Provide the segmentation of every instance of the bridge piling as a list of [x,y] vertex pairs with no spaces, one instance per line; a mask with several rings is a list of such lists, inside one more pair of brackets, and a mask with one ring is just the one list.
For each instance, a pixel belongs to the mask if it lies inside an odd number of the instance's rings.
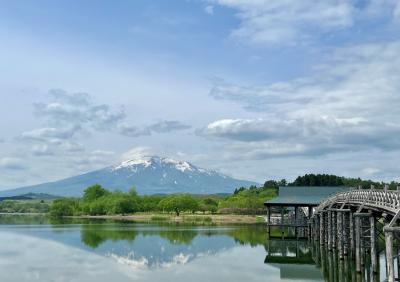
[[338,247],[339,259],[343,259],[343,214],[341,211],[337,211],[337,237]]
[[328,219],[328,226],[327,230],[328,234],[328,242],[327,247],[328,245],[328,251],[331,251],[332,249],[332,239],[334,235],[332,231],[332,226],[334,222],[333,223],[332,216],[332,211],[328,211],[327,216],[328,216],[327,221]]
[[332,240],[332,248],[335,249],[336,249],[337,243],[337,235],[336,237],[337,231],[337,224],[335,224],[337,221],[337,214],[336,212],[332,212],[332,222],[333,220],[332,229],[332,235],[333,233]]
[[[392,282],[400,280],[400,187],[395,191],[390,191],[387,185],[384,190],[370,189],[360,189],[339,193],[328,198],[315,208],[315,212],[309,222],[310,233],[314,240],[319,242],[321,253],[325,253],[345,266],[350,259],[355,261],[355,273],[354,277],[355,281],[363,281],[366,275],[372,281],[379,281],[379,272],[386,272],[387,281]],[[382,250],[380,245],[381,241],[384,245],[386,263],[380,267],[379,255]],[[338,273],[337,279],[342,280],[342,275]],[[350,277],[344,278],[344,282]]]
[[350,250],[351,256],[354,257],[355,241],[354,218],[353,214],[350,210],[349,215],[349,230]]
[[344,211],[342,217],[342,230],[343,248],[343,255],[346,256],[348,255],[349,249],[348,251],[349,245],[349,223],[348,219],[349,217],[349,213],[348,211]]
[[361,248],[361,236],[360,232],[361,226],[360,221],[360,217],[355,217],[355,250],[356,266],[356,270],[357,272],[361,272],[361,251],[360,246]]
[[386,255],[387,275],[388,282],[395,282],[394,264],[393,257],[393,232],[391,231],[385,231],[385,239]]
[[325,228],[324,219],[324,214],[322,211],[319,216],[319,226],[320,224],[319,228],[320,234],[319,233],[320,237],[320,245],[324,245],[325,240],[324,237],[325,230],[324,226]]
[[370,238],[371,244],[370,248],[371,262],[371,267],[373,272],[376,273],[378,272],[378,259],[377,248],[376,229],[376,220],[374,216],[371,216],[369,217],[370,221]]

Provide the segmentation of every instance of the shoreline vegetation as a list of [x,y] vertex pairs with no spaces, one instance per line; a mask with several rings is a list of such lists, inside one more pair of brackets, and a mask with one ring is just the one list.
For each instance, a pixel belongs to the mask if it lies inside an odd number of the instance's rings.
[[236,188],[231,195],[201,195],[181,194],[159,195],[148,195],[140,196],[133,187],[129,192],[110,191],[97,184],[87,188],[84,193],[82,198],[50,198],[46,194],[46,198],[20,199],[0,199],[0,214],[13,214],[17,215],[44,214],[54,219],[67,218],[96,219],[104,219],[139,222],[187,223],[192,224],[214,224],[218,225],[227,224],[260,224],[265,222],[263,215],[267,214],[263,203],[277,196],[279,186],[349,186],[354,187],[361,186],[363,190],[372,187],[379,189],[383,188],[385,184],[389,185],[389,189],[396,189],[399,183],[395,182],[388,183],[378,182],[356,178],[347,178],[333,175],[321,174],[308,174],[298,177],[290,184],[284,179],[279,181],[271,180],[266,181],[262,187],[253,186]]
[[216,214],[208,214],[204,215],[200,214],[183,214],[179,216],[170,214],[150,213],[136,213],[138,214],[126,215],[101,215],[93,216],[87,215],[67,217],[67,218],[88,219],[100,219],[131,222],[144,223],[155,223],[188,224],[211,225],[248,225],[261,224],[265,223],[265,218],[261,215]]

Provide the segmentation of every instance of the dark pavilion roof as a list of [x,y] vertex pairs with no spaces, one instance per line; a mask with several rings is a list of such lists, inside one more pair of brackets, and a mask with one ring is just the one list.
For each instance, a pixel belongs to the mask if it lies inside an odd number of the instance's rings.
[[352,189],[351,187],[339,186],[309,186],[305,187],[297,186],[283,186],[279,188],[279,196],[271,200],[265,202],[264,205],[268,206],[287,205],[310,205],[315,206],[317,205],[326,198],[336,193],[341,192],[348,191]]

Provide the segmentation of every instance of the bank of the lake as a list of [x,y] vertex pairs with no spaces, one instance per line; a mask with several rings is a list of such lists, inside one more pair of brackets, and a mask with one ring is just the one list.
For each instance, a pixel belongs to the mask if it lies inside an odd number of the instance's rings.
[[90,219],[105,219],[123,221],[128,221],[142,223],[162,222],[171,223],[186,223],[204,225],[204,224],[223,225],[257,225],[265,223],[265,217],[261,215],[248,215],[226,214],[207,214],[203,215],[197,214],[182,214],[178,216],[172,214],[154,213],[138,213],[130,215],[90,215],[72,216],[67,218]]

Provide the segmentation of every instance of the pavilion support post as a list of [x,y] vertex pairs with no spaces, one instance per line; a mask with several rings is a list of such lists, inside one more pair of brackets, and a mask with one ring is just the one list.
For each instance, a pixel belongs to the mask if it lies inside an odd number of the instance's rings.
[[319,229],[320,233],[319,231],[320,239],[320,245],[324,245],[325,241],[324,235],[325,233],[324,215],[324,214],[322,211],[320,214],[319,228],[320,227]]
[[338,248],[339,258],[342,259],[343,259],[343,212],[339,211],[337,213],[337,233],[338,239],[337,237],[338,244]]
[[357,216],[354,218],[355,222],[355,249],[356,267],[356,271],[360,273],[361,271],[361,230],[360,217]]
[[385,237],[386,255],[387,275],[388,282],[395,282],[394,264],[393,257],[393,232],[391,231],[385,231]]
[[370,242],[371,242],[370,246],[371,264],[371,268],[372,272],[377,273],[378,271],[378,263],[377,244],[376,224],[376,220],[374,216],[370,216]]
[[328,245],[328,251],[331,251],[332,249],[332,239],[333,235],[332,230],[332,211],[328,211],[327,214],[327,222],[328,242],[327,247]]

